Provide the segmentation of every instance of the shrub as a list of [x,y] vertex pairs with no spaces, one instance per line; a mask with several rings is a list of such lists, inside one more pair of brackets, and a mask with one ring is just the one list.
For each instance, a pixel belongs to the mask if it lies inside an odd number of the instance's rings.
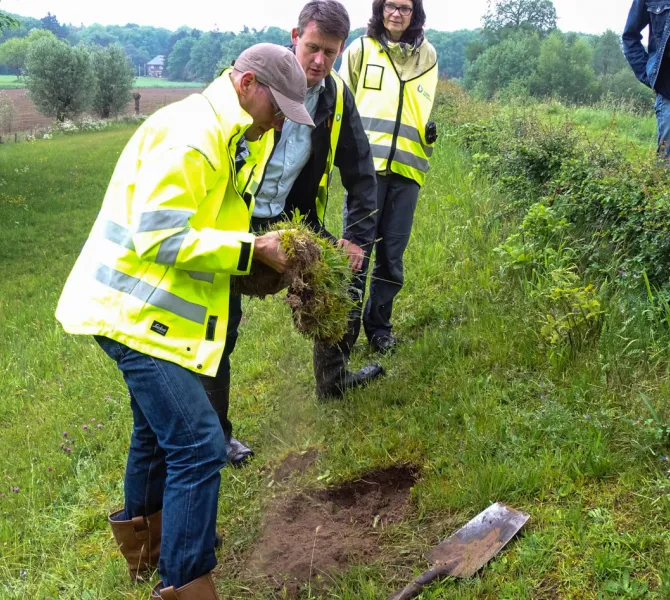
[[124,112],[126,106],[131,99],[131,90],[133,86],[135,77],[134,71],[125,51],[119,45],[112,45],[106,48],[95,49],[92,53],[92,62],[95,73],[96,81],[95,91],[92,102],[92,107],[101,118],[107,118],[118,115]]
[[40,112],[61,122],[67,118],[71,118],[85,111],[89,108],[95,85],[95,81],[90,52],[84,47],[72,47],[67,42],[50,38],[43,38],[31,45],[26,62],[29,75],[28,86],[31,98]]

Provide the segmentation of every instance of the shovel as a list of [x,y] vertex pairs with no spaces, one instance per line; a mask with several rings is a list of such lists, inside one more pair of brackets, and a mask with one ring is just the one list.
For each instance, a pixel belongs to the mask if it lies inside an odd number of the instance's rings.
[[434,565],[432,569],[424,573],[406,588],[395,593],[389,600],[408,600],[420,594],[424,587],[441,578],[447,577],[470,578],[498,553],[513,538],[529,519],[528,515],[497,502],[479,514],[445,541],[434,548],[426,555],[426,559]]

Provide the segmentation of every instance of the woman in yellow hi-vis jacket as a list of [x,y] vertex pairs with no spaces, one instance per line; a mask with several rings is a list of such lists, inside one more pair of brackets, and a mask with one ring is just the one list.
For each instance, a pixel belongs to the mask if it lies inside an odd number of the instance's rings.
[[374,0],[367,35],[355,40],[344,53],[340,74],[355,95],[358,109],[372,149],[378,185],[376,258],[370,286],[370,295],[364,311],[363,322],[368,339],[374,350],[384,353],[392,350],[396,343],[392,330],[391,318],[393,301],[404,284],[403,256],[409,240],[420,188],[424,184],[437,135],[435,124],[430,121],[438,79],[437,52],[424,36],[425,14],[422,0]]
[[125,478],[125,507],[108,518],[133,580],[158,567],[162,580],[153,591],[153,597],[174,600],[217,600],[210,573],[215,567],[216,519],[221,468],[227,463],[225,435],[198,375],[215,375],[220,363],[228,358],[227,324],[230,314],[230,275],[248,275],[252,257],[282,272],[289,263],[274,234],[256,237],[248,232],[256,192],[272,142],[265,132],[282,128],[284,117],[312,127],[313,123],[304,106],[307,79],[294,54],[278,45],[258,44],[240,55],[233,70],[227,70],[204,91],[158,111],[140,127],[121,154],[96,221],[62,293],[56,315],[68,333],[92,335],[121,371],[129,390],[133,427]]

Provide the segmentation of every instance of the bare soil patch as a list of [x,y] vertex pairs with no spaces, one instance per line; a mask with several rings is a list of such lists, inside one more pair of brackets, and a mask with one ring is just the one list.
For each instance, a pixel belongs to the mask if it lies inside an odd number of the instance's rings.
[[384,525],[401,522],[410,509],[410,492],[417,479],[417,468],[401,466],[368,473],[359,479],[331,489],[302,493],[281,501],[268,515],[262,536],[247,564],[248,574],[254,579],[260,579],[278,591],[284,591],[293,597],[309,582],[314,587],[319,577],[327,580],[330,573],[345,570],[351,564],[369,562],[380,554],[379,535]]

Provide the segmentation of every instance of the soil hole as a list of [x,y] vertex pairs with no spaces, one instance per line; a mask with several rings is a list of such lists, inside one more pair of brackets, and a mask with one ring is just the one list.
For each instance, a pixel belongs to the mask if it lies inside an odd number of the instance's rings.
[[386,469],[370,472],[353,481],[329,489],[305,492],[283,500],[269,512],[262,536],[246,566],[253,579],[263,579],[278,591],[284,589],[292,596],[310,581],[313,587],[319,579],[327,579],[330,572],[345,570],[350,564],[369,562],[380,553],[378,540],[380,531],[384,525],[402,521],[408,512],[411,488],[416,483],[419,471],[413,466],[397,466]]

